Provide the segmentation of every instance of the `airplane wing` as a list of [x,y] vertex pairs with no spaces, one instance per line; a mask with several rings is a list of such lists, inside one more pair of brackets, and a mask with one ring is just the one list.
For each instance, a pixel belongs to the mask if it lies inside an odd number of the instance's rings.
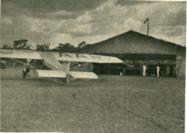
[[123,61],[118,58],[110,56],[96,55],[90,54],[86,54],[68,53],[62,53],[62,57],[58,52],[43,52],[31,50],[20,50],[4,49],[0,49],[0,58],[8,58],[25,59],[32,59],[43,60],[43,53],[53,56],[56,60],[62,61],[79,62],[97,63],[123,63]]
[[80,62],[96,63],[123,63],[123,61],[118,58],[110,56],[99,55],[87,54],[77,54],[67,53],[63,53],[62,56],[58,56],[60,55],[57,53],[53,53],[56,59],[58,59],[60,61],[65,61]]
[[[64,53],[60,54],[57,52],[51,52],[49,51],[45,52],[30,50],[24,50],[0,49],[0,58],[20,59],[31,59],[42,60],[45,65],[52,70],[36,70],[37,73],[39,77],[46,77],[67,78],[68,76],[69,75],[75,79],[78,78],[82,78],[82,79],[86,78],[91,79],[96,79],[98,78],[96,74],[92,72],[86,72],[70,71],[70,62],[79,62],[98,63],[123,63],[123,61],[115,57],[108,56],[104,56],[89,54],[68,53]],[[62,63],[58,62],[61,61],[62,61]]]
[[[38,75],[38,77],[44,78],[48,77],[46,78],[65,78],[67,74],[65,71],[57,70],[36,70],[36,71]],[[75,79],[98,79],[98,77],[95,73],[91,72],[84,72],[74,71],[70,71],[69,75]]]
[[66,72],[65,71],[53,70],[36,70],[37,73],[39,77],[42,77],[40,78],[45,77],[58,78],[65,78],[66,76]]
[[5,49],[0,49],[0,58],[6,58],[21,59],[40,59],[41,61],[42,57],[40,55],[40,53],[36,51],[28,50],[19,50]]

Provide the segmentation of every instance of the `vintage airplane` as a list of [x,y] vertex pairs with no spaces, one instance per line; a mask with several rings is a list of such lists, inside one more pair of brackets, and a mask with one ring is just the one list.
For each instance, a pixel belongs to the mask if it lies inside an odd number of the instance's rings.
[[[99,55],[90,54],[72,53],[63,53],[47,51],[43,52],[45,51],[26,50],[0,49],[0,59],[4,58],[13,60],[31,68],[32,69],[34,69],[38,76],[38,77],[55,78],[66,78],[66,82],[68,83],[70,77],[74,79],[80,78],[81,79],[87,79],[85,78],[92,79],[98,79],[98,76],[93,72],[71,71],[70,68],[72,62],[85,63],[123,63],[123,61],[115,57]],[[46,67],[50,69],[51,70],[43,70],[37,69],[30,65],[31,60],[41,60]],[[20,60],[20,59],[24,59],[28,61],[26,63],[21,61]]]

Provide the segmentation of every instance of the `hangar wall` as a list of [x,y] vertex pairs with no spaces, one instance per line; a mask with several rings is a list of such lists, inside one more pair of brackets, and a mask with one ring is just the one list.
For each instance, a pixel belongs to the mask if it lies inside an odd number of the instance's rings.
[[[177,77],[185,77],[185,51],[186,53],[185,47],[181,46],[181,45],[170,42],[163,40],[134,31],[130,30],[130,31],[124,33],[113,37],[103,41],[88,46],[82,49],[82,52],[86,53],[90,53],[108,55],[115,56],[121,58],[122,60],[136,64],[136,62],[144,62],[144,64],[150,65],[147,67],[153,67],[151,68],[154,72],[155,70],[155,65],[160,65],[161,67],[162,72],[167,73],[166,70],[168,66],[169,70],[169,71],[173,71],[173,74],[169,74],[170,76],[173,75]],[[107,67],[105,66],[99,65],[101,66],[99,67]],[[168,74],[163,74],[164,76]],[[142,63],[138,63],[140,64],[139,67]],[[98,65],[97,68],[98,70]]]
[[186,50],[184,49],[179,48],[177,49],[176,60],[176,76],[179,78],[185,78],[185,73],[186,69],[185,71],[186,67]]

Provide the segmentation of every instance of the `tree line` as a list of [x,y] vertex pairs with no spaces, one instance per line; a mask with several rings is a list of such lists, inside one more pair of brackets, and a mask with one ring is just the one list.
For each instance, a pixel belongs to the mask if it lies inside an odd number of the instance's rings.
[[[77,47],[74,47],[76,46],[70,43],[59,43],[55,48],[51,49],[50,48],[50,43],[36,44],[36,48],[34,48],[38,51],[55,51],[70,52],[76,52],[81,50],[81,49],[89,46],[90,45],[85,42],[85,41],[81,41],[83,42],[79,43]],[[2,47],[4,49],[22,49],[27,50],[32,49],[33,45],[30,44],[27,39],[18,39],[20,40],[15,40],[13,41],[13,45],[4,44]]]

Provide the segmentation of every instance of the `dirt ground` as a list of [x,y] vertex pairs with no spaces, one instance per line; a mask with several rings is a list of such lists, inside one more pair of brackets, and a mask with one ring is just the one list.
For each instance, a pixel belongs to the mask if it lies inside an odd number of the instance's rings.
[[173,78],[139,77],[131,76],[100,76],[100,80],[76,80],[67,85],[60,80],[31,78],[25,80],[20,77],[21,69],[1,69],[1,131],[24,132],[44,131],[45,132],[66,132],[89,133],[168,133],[180,133],[184,132],[184,104],[185,80]]

